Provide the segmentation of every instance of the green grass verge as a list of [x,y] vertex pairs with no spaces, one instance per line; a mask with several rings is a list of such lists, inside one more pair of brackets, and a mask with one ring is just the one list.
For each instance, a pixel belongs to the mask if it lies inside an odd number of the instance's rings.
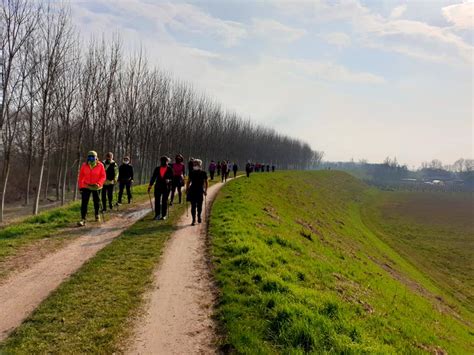
[[[32,216],[13,223],[0,229],[0,263],[4,262],[7,258],[13,255],[23,247],[41,239],[55,239],[56,241],[61,238],[69,237],[71,233],[60,233],[64,229],[74,227],[80,218],[80,201],[72,202],[65,206],[51,209],[43,212],[36,216]],[[134,187],[134,200],[136,204],[144,201],[148,198],[145,185]],[[89,220],[93,218],[93,207],[91,201],[88,212]],[[125,204],[121,206],[121,211],[134,206]],[[0,277],[4,276],[5,272],[0,272]],[[97,223],[91,223],[92,227]]]
[[444,350],[453,353],[470,353],[474,351],[472,330],[466,323],[472,320],[472,313],[464,320],[456,319],[448,304],[445,308],[437,302],[435,296],[449,298],[442,289],[432,283],[430,278],[377,236],[364,219],[361,210],[375,192],[348,174],[331,171],[314,172],[278,172],[274,174],[253,174],[250,179],[242,178],[231,182],[224,187],[213,206],[210,228],[215,277],[222,293],[217,309],[217,316],[225,328],[227,337],[222,345],[241,353],[370,353],[423,353]]
[[130,319],[140,307],[143,294],[152,281],[152,272],[159,259],[164,243],[175,229],[174,224],[184,211],[184,204],[175,204],[172,209],[170,220],[157,222],[152,220],[150,215],[137,222],[85,264],[79,271],[66,281],[47,299],[37,309],[0,347],[0,353],[112,353],[120,350],[120,339],[126,336],[130,328]]

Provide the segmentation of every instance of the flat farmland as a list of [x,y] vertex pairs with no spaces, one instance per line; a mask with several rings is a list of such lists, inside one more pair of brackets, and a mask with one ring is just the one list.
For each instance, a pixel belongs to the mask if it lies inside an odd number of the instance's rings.
[[474,261],[474,195],[467,193],[455,193],[397,192],[378,192],[376,197],[366,206],[364,216],[382,239],[428,276],[432,281],[449,294],[470,312],[474,312]]

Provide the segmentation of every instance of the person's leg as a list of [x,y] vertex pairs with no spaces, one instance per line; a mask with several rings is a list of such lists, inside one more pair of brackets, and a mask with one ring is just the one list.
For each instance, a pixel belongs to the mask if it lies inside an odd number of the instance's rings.
[[161,207],[160,205],[161,193],[156,187],[155,189],[155,194],[154,192],[155,202],[155,218],[160,216]]
[[87,212],[89,200],[90,198],[91,190],[87,189],[82,189],[82,195],[81,193],[82,198],[81,205],[81,219],[84,220],[86,219]]
[[113,208],[113,197],[114,185],[112,184],[108,186],[107,185],[108,190],[107,192],[109,203],[109,207],[111,211]]
[[192,224],[195,224],[196,220],[196,214],[197,204],[195,200],[193,200],[195,199],[191,200],[191,210],[192,220]]
[[96,220],[99,215],[100,204],[99,191],[92,191],[93,201],[94,205],[94,209],[96,218]]
[[127,182],[125,186],[126,186],[127,195],[128,201],[128,203],[130,203],[132,199],[131,188],[131,184],[132,184],[131,182]]
[[202,213],[203,201],[202,196],[197,202],[197,211],[198,223],[201,223],[202,221]]
[[173,177],[172,184],[171,194],[170,201],[170,205],[172,205],[174,201],[175,191],[178,187],[177,186],[175,177]]
[[[120,181],[119,185],[118,201],[116,202],[121,203],[122,203],[122,198],[125,185],[125,183],[121,182]],[[129,189],[127,187],[127,195]]]
[[106,186],[104,185],[101,192],[102,204],[102,208],[105,212],[106,208]]
[[164,190],[162,194],[162,203],[161,207],[162,213],[162,218],[166,217],[167,216],[168,200],[169,194],[169,190]]
[[178,192],[179,202],[180,205],[182,201],[182,187],[180,183],[177,188]]

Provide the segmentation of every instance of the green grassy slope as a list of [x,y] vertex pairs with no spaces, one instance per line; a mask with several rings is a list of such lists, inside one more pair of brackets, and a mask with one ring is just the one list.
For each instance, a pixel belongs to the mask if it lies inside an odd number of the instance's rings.
[[213,206],[210,228],[215,276],[221,291],[221,297],[216,314],[225,327],[227,336],[224,346],[233,348],[241,353],[367,352],[433,352],[441,349],[454,353],[473,353],[473,332],[468,324],[473,321],[472,313],[467,311],[459,315],[453,309],[450,297],[426,275],[372,231],[373,215],[361,214],[362,208],[372,201],[376,192],[345,173],[330,171],[314,172],[281,172],[273,174],[253,174],[250,179],[241,178],[225,186]]

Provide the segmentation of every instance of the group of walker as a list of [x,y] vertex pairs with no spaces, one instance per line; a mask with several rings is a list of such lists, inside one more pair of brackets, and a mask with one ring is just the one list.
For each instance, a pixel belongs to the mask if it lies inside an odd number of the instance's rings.
[[[170,207],[173,203],[175,195],[178,194],[178,203],[182,203],[182,188],[186,184],[186,200],[191,203],[192,225],[202,222],[202,210],[204,198],[207,194],[208,184],[208,175],[202,168],[202,160],[191,158],[188,164],[188,178],[185,184],[186,169],[183,156],[179,154],[175,156],[175,162],[170,165],[170,159],[164,155],[160,159],[160,165],[154,169],[147,189],[149,194],[154,185],[154,204],[155,220],[166,220],[168,212],[168,197]],[[82,164],[79,174],[78,183],[82,198],[81,209],[81,219],[77,225],[85,227],[88,204],[91,196],[93,197],[95,220],[100,222],[100,207],[103,214],[107,211],[107,205],[112,211],[114,187],[117,182],[119,183],[119,191],[116,206],[120,206],[124,189],[127,191],[128,203],[132,202],[133,167],[128,156],[123,158],[123,164],[119,166],[113,159],[113,153],[107,153],[104,161],[99,161],[96,151],[90,151],[87,156],[87,161]]]
[[[182,203],[182,188],[186,185],[186,200],[191,203],[192,225],[202,222],[202,210],[204,198],[207,194],[208,184],[208,176],[202,167],[203,163],[201,159],[190,158],[187,165],[188,173],[188,178],[185,183],[186,169],[183,156],[179,153],[175,158],[175,162],[171,164],[167,156],[160,157],[160,164],[154,170],[148,186],[148,193],[150,197],[150,202],[155,213],[154,220],[166,220],[168,213],[168,205],[172,207],[176,193],[178,197],[178,203]],[[99,212],[102,199],[102,213],[104,217],[108,206],[111,211],[113,207],[113,197],[115,184],[119,182],[119,191],[116,206],[121,206],[124,189],[126,189],[129,204],[132,200],[133,167],[128,156],[123,157],[123,162],[120,166],[114,161],[112,152],[107,153],[104,161],[99,161],[96,151],[90,151],[87,156],[87,160],[81,167],[79,174],[78,183],[82,197],[80,226],[84,226],[86,222],[87,207],[92,194],[96,221],[100,220]],[[225,160],[216,162],[211,160],[209,167],[210,180],[214,180],[215,175],[220,176],[222,182],[226,182],[232,170],[234,178],[237,176],[238,164]],[[253,163],[248,162],[245,167],[247,177],[254,171],[265,171],[265,164]],[[152,205],[150,192],[154,185],[154,206]],[[270,164],[266,166],[266,172],[270,171]],[[272,165],[271,170],[275,171],[276,166]]]

